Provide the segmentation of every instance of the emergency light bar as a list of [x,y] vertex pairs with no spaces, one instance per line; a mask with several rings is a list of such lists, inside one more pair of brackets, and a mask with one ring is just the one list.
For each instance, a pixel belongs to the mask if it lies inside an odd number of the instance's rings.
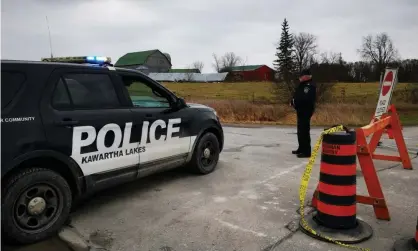
[[42,58],[41,61],[50,62],[61,62],[70,63],[89,64],[109,64],[111,63],[111,59],[110,57],[96,56],[81,56],[77,57],[62,57],[46,58]]

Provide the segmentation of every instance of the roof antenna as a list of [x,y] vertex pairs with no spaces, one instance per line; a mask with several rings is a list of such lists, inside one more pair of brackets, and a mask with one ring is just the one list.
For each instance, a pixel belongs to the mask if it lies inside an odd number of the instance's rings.
[[53,58],[52,45],[51,35],[50,30],[48,18],[46,15],[47,30],[48,28],[49,38],[49,42],[51,55],[51,59]]

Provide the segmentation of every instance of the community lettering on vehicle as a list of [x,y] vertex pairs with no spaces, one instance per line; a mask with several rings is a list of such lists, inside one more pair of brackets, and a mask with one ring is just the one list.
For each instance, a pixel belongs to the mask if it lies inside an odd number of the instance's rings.
[[33,121],[35,120],[35,117],[14,117],[12,118],[1,118],[1,123],[20,122]]
[[[72,156],[79,156],[81,159],[81,164],[110,159],[142,153],[146,151],[146,145],[160,142],[169,141],[173,138],[179,138],[179,136],[173,137],[173,133],[180,133],[181,118],[176,118],[174,119],[169,119],[167,125],[164,120],[156,120],[150,125],[149,121],[144,121],[142,127],[141,139],[140,142],[131,142],[132,122],[126,123],[123,132],[120,126],[114,123],[107,124],[104,126],[97,132],[94,126],[84,126],[74,127],[73,134]],[[92,145],[95,141],[97,150],[96,152],[81,153],[82,147],[86,147]],[[106,136],[109,132],[113,132],[114,138],[113,142],[110,146],[106,146],[105,141]],[[162,129],[166,129],[166,134],[161,134],[157,140],[156,131],[159,126]]]

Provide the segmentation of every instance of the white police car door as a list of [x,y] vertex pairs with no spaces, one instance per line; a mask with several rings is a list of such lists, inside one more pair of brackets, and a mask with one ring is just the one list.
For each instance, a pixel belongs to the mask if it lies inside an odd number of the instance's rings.
[[51,146],[55,149],[71,157],[81,168],[85,176],[112,171],[131,170],[134,179],[139,166],[139,142],[134,143],[131,141],[132,113],[129,108],[122,107],[120,96],[122,92],[112,81],[115,77],[103,70],[76,70],[69,68],[54,71],[42,102],[42,116],[46,134]]
[[139,153],[140,163],[140,168],[152,165],[176,164],[180,162],[184,162],[190,150],[191,138],[189,127],[189,119],[187,109],[172,109],[171,104],[173,96],[162,87],[143,76],[138,74],[132,74],[125,72],[117,72],[123,82],[127,87],[129,96],[133,104],[132,113],[133,111],[134,120],[136,135],[140,135],[140,142],[141,152]]

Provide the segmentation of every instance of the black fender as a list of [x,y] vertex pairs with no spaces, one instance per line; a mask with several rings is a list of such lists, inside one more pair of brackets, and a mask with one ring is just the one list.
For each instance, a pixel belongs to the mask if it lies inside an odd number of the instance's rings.
[[63,163],[71,174],[76,186],[77,194],[81,194],[85,187],[84,180],[84,175],[80,167],[72,158],[61,153],[53,150],[35,150],[22,154],[15,158],[3,168],[8,171],[2,174],[2,179],[7,175],[13,171],[14,171],[16,167],[29,160],[42,157],[47,157],[55,159]]
[[206,132],[211,132],[209,131],[215,132],[215,133],[219,139],[220,151],[222,151],[224,143],[224,137],[223,130],[221,124],[217,121],[213,119],[208,119],[202,123],[204,126],[200,128],[199,133],[198,133],[196,138],[187,157],[186,162],[190,161],[193,155],[196,146],[200,139]]

